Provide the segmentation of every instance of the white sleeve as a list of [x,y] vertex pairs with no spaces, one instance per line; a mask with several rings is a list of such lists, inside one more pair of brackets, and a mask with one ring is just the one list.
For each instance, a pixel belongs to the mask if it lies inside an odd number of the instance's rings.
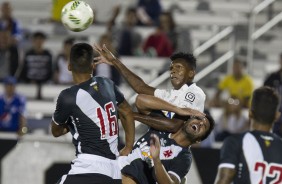
[[170,90],[160,89],[156,89],[154,92],[154,96],[160,98],[164,100],[166,100],[166,99],[169,95],[170,94]]

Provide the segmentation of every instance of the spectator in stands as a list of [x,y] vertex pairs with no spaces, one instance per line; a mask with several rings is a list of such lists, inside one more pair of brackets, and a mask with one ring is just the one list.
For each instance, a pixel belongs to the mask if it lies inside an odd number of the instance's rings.
[[250,102],[250,98],[252,94],[253,90],[253,82],[250,76],[244,73],[244,63],[238,58],[236,58],[233,63],[233,73],[230,75],[225,76],[220,82],[219,82],[217,91],[213,101],[212,101],[211,105],[214,106],[221,106],[222,104],[220,97],[222,91],[227,90],[229,94],[229,98],[230,97],[236,98],[240,100],[240,104],[242,104],[242,107],[248,107]]
[[44,33],[40,32],[35,32],[32,37],[32,45],[33,45],[31,49],[25,53],[23,67],[21,75],[21,79],[25,80],[24,81],[24,82],[33,83],[37,84],[38,88],[37,95],[36,99],[40,99],[42,98],[41,93],[41,87],[42,83],[49,81],[52,77],[52,56],[50,52],[48,50],[44,49],[44,44],[46,39],[46,35]]
[[70,52],[71,48],[74,43],[74,39],[72,38],[68,38],[64,40],[63,44],[63,48],[62,52],[58,55],[55,61],[54,76],[54,82],[57,84],[71,84],[73,81],[71,72],[68,70],[68,66],[70,57]]
[[158,23],[160,14],[161,14],[162,8],[159,0],[138,0],[137,7],[137,14],[139,22],[140,25],[144,25],[149,26],[155,25]]
[[248,118],[243,114],[242,104],[240,104],[240,100],[235,98],[229,98],[225,103],[223,113],[218,120],[217,125],[215,131],[215,140],[218,141],[222,141],[227,137],[232,134],[241,133],[247,131],[249,128]]
[[[169,57],[173,52],[173,41],[167,36],[170,34],[175,34],[172,32],[166,32],[167,28],[165,27],[168,27],[163,25],[165,24],[161,24],[159,23],[156,29],[145,41],[143,48],[144,52],[148,55],[155,55],[159,57]],[[155,54],[148,54],[149,52],[153,53]]]
[[[281,103],[282,104],[282,70],[282,52],[280,55],[280,69],[277,71],[272,73],[266,78],[264,82],[264,86],[268,86],[273,88],[277,91],[280,96]],[[276,122],[274,125],[273,130],[273,132],[277,134],[282,137],[282,116],[280,116],[280,117]],[[281,105],[280,106],[280,110],[279,110],[282,114],[282,105]]]
[[0,28],[2,30],[8,31],[12,36],[12,40],[11,41],[15,46],[22,37],[21,29],[20,28],[19,24],[16,19],[12,16],[12,10],[10,2],[6,1],[2,3],[1,8]]
[[[116,86],[120,85],[121,81],[121,77],[119,73],[115,67],[113,66],[108,65],[104,63],[103,63],[99,65],[98,64],[95,70],[93,71],[93,75],[96,76],[101,76],[109,78],[114,82]],[[100,37],[99,44],[106,44],[109,50],[117,55],[116,50],[113,45],[112,38],[110,34],[105,34]]]
[[25,111],[25,98],[15,92],[16,78],[11,76],[9,76],[4,79],[4,86],[5,90],[3,94],[0,95],[0,131],[7,132],[16,132],[18,135],[22,135],[27,132],[26,124]]
[[1,81],[6,77],[10,75],[13,76],[15,76],[18,68],[19,62],[19,55],[17,47],[13,44],[12,43],[12,38],[11,34],[7,31],[3,30],[0,30],[0,81]]
[[122,25],[120,26],[116,26],[111,29],[111,34],[112,32],[113,39],[117,46],[118,53],[121,55],[127,56],[131,56],[135,54],[138,49],[141,45],[142,39],[141,35],[136,31],[135,32],[135,27],[137,23],[136,9],[134,8],[128,8],[125,13],[124,21]]
[[177,27],[172,14],[171,12],[163,12],[160,14],[159,21],[159,25],[160,29],[164,31],[169,39],[172,45],[173,50],[179,52],[192,52],[191,40],[190,35],[189,29],[185,28],[185,29]]

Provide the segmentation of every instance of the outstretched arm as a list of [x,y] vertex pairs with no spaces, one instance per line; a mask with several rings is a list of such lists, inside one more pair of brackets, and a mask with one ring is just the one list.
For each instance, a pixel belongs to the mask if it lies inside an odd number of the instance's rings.
[[159,98],[149,95],[148,95],[141,94],[137,96],[136,101],[136,106],[140,112],[141,112],[144,114],[148,114],[153,110],[163,110],[177,113],[178,115],[185,116],[195,116],[204,117],[205,115],[205,114],[199,111],[189,108],[182,108],[178,107]]
[[98,61],[94,64],[105,63],[106,63],[114,66],[129,84],[133,89],[136,93],[141,94],[154,95],[155,88],[152,87],[148,85],[138,76],[131,71],[117,58],[107,49],[106,45],[102,45],[104,46],[102,48],[97,45],[95,45],[94,48],[100,55],[100,56],[95,58],[94,60]]
[[131,151],[133,147],[135,135],[135,126],[134,122],[133,113],[128,103],[124,100],[118,107],[119,116],[121,120],[125,133],[125,147],[120,151],[120,155],[124,156],[129,154]]
[[164,117],[154,117],[146,115],[143,115],[138,113],[134,113],[134,119],[155,129],[160,131],[164,131],[168,132],[175,133],[181,128],[184,122],[184,120],[176,119],[171,119]]

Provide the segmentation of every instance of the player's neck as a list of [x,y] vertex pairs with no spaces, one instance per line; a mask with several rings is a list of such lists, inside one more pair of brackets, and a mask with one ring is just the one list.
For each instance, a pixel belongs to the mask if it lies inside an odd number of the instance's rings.
[[252,131],[255,130],[259,131],[270,132],[272,128],[272,126],[264,124],[263,124],[255,121],[251,123],[251,129]]
[[73,79],[75,84],[79,84],[88,80],[92,77],[91,76],[90,74],[79,74],[73,73]]
[[174,139],[175,142],[179,145],[183,147],[188,147],[192,145],[193,144],[189,141],[188,141],[186,136],[182,133],[180,132],[182,131],[179,131],[173,134],[171,134],[171,138]]

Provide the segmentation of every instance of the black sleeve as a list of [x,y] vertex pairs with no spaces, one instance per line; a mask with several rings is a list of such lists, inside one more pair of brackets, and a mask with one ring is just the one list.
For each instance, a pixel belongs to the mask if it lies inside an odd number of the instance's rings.
[[118,105],[124,101],[125,100],[124,96],[120,91],[116,85],[114,85],[114,90],[116,98],[117,104]]
[[192,155],[186,152],[183,152],[181,153],[170,162],[172,163],[171,166],[167,170],[168,173],[174,175],[180,180],[185,176],[186,176],[191,166],[192,160]]
[[240,138],[237,134],[236,136],[230,136],[227,138],[225,140],[221,149],[220,156],[220,164],[231,164],[235,166],[239,163],[240,155],[241,146],[240,141],[241,143],[241,136]]
[[54,113],[53,116],[53,121],[58,125],[66,124],[69,117],[71,113],[72,105],[72,100],[69,98],[71,98],[67,90],[63,90],[60,94],[57,100],[56,108]]

